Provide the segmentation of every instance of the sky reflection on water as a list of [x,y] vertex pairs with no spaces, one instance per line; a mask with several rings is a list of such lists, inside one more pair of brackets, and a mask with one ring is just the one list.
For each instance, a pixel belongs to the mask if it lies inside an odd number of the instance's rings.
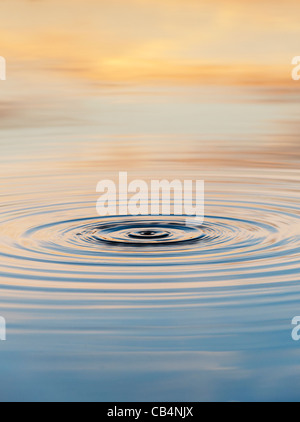
[[[265,22],[260,22],[255,5],[238,8],[236,14],[227,17],[221,0],[205,6],[206,16],[214,16],[219,2],[222,12],[215,23],[228,42],[235,37],[237,27],[218,25],[223,21],[236,25],[245,13],[257,20],[258,27],[249,50],[252,68],[245,66],[239,43],[232,44],[226,66],[211,75],[207,64],[186,60],[185,55],[197,56],[196,47],[187,52],[179,45],[177,53],[181,58],[174,67],[168,43],[154,42],[146,45],[156,61],[140,55],[144,44],[136,46],[136,31],[148,39],[142,27],[129,32],[123,46],[126,52],[120,59],[119,40],[112,36],[100,52],[102,67],[90,63],[97,43],[84,52],[84,57],[73,55],[75,45],[64,59],[58,55],[66,51],[67,34],[58,31],[50,49],[51,31],[43,32],[39,25],[27,29],[14,20],[12,27],[20,25],[20,32],[25,34],[27,61],[22,57],[16,60],[19,48],[6,24],[1,30],[9,35],[3,47],[12,61],[9,77],[0,86],[0,169],[1,191],[0,220],[0,313],[7,321],[7,342],[0,342],[0,401],[62,400],[81,401],[298,401],[300,388],[300,345],[291,338],[291,319],[300,313],[300,223],[299,186],[300,177],[299,116],[300,84],[291,84],[284,67],[274,65],[274,74],[269,78],[261,56],[254,58],[260,36],[275,21],[274,36],[280,38],[282,30],[288,31],[277,53],[281,64],[286,54],[284,48],[298,30],[292,15],[289,30],[285,24],[288,18],[274,19],[273,12]],[[96,183],[102,179],[117,179],[119,171],[128,171],[129,179],[204,179],[206,183],[205,220],[195,241],[143,247],[105,242],[100,232],[117,221],[113,218],[99,218],[96,212]],[[177,20],[180,0],[171,7],[169,2],[162,8]],[[40,33],[48,51],[39,43],[34,51],[28,46]],[[22,6],[22,14],[37,8],[32,3]],[[77,0],[74,15],[79,19],[81,1]],[[183,31],[190,41],[197,26],[191,31]],[[40,3],[40,13],[47,13],[47,4]],[[85,36],[89,38],[96,30],[93,24]],[[173,22],[164,29],[174,35]],[[59,29],[64,21],[71,24],[66,17],[57,22]],[[299,3],[289,0],[294,11]],[[106,6],[106,16],[111,16],[110,6]],[[211,40],[221,48],[221,39]],[[91,11],[100,6],[90,2]],[[5,4],[4,13],[10,12],[10,6]],[[243,36],[249,36],[247,24]],[[174,223],[171,216],[165,225]],[[194,21],[188,11],[186,18]],[[264,0],[263,9],[270,4]]]

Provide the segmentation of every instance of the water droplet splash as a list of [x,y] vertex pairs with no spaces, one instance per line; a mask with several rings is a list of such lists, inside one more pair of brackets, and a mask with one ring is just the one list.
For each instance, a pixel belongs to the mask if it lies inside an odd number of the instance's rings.
[[137,217],[127,220],[123,220],[116,217],[114,223],[106,224],[104,228],[100,226],[94,232],[93,239],[106,242],[124,244],[124,245],[141,246],[166,245],[164,244],[187,242],[199,240],[203,235],[199,227],[193,226],[188,226],[184,224],[184,220],[168,219],[166,218],[159,220],[146,219],[142,217]]

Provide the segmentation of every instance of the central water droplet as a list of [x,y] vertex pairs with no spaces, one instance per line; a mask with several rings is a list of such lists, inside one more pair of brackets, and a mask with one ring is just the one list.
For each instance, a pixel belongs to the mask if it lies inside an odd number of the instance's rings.
[[137,239],[148,239],[146,238],[153,239],[159,239],[167,237],[171,234],[170,233],[166,231],[158,230],[141,230],[137,231],[131,232],[128,234],[129,237]]
[[141,232],[140,234],[146,236],[152,236],[156,234],[156,232],[152,231],[143,231],[145,232]]

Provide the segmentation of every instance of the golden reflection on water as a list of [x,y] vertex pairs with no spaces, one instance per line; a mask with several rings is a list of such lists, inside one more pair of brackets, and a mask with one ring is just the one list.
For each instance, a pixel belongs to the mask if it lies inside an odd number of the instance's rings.
[[[142,386],[148,391],[148,399],[179,400],[219,399],[230,400],[297,397],[299,389],[298,353],[290,341],[290,320],[299,313],[299,258],[300,254],[299,161],[299,115],[300,85],[290,79],[290,60],[297,52],[299,26],[297,22],[298,2],[291,0],[285,3],[230,1],[232,12],[223,0],[207,2],[149,1],[111,2],[75,0],[69,14],[69,2],[27,2],[13,0],[2,4],[4,20],[0,33],[9,66],[8,80],[0,85],[0,169],[1,191],[0,218],[0,314],[5,316],[9,325],[8,342],[0,344],[0,368],[12,381],[0,386],[0,399],[65,397],[73,399],[145,399]],[[130,179],[204,179],[206,183],[206,218],[202,227],[203,237],[198,242],[146,248],[114,246],[95,239],[94,233],[116,222],[112,219],[100,219],[96,212],[96,182],[107,178],[117,181],[119,171],[128,171]],[[25,392],[22,387],[25,377],[28,385]],[[11,13],[17,3],[19,14]],[[53,373],[60,379],[63,391]]]

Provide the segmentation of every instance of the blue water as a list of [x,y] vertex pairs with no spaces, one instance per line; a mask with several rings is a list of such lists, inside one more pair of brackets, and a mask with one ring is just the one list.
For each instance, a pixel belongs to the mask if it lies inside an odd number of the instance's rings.
[[[212,90],[213,101],[206,90],[157,88],[155,94],[123,91],[86,94],[84,111],[79,102],[64,110],[54,102],[42,122],[20,116],[1,118],[0,290],[0,313],[7,321],[7,342],[0,342],[0,401],[58,400],[87,401],[213,401],[300,400],[300,343],[291,340],[292,318],[300,313],[300,284],[299,119],[294,94],[282,101],[273,101],[272,92],[261,90],[236,91],[230,98],[227,92]],[[178,217],[143,218],[99,217],[96,211],[96,183],[103,179],[117,179],[118,171],[127,171],[131,179],[205,180],[205,219],[202,225],[188,225]],[[144,232],[156,232],[157,239],[146,242]]]

